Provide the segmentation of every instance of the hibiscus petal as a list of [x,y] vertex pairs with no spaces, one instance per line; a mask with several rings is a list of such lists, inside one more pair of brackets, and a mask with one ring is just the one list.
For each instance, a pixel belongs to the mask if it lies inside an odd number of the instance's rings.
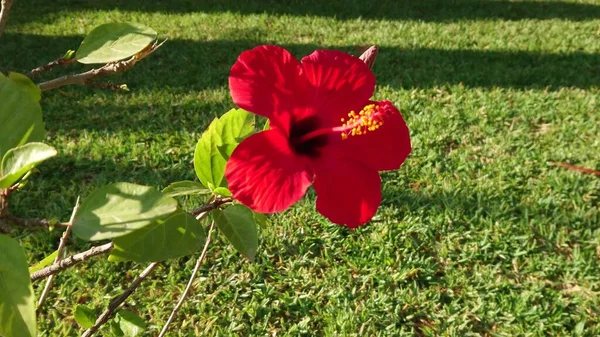
[[380,177],[377,171],[357,162],[346,160],[328,160],[327,162],[316,166],[314,186],[317,196],[316,209],[334,223],[347,226],[349,228],[355,228],[366,223],[374,216],[381,202],[381,196]]
[[340,51],[326,50],[318,50],[302,59],[302,65],[306,78],[312,87],[311,99],[316,107],[316,113],[326,126],[332,127],[340,124],[340,118],[346,117],[350,111],[362,108],[373,94],[375,85],[375,77],[367,65],[360,59]]
[[331,137],[329,142],[324,150],[324,156],[350,159],[361,162],[369,167],[378,171],[391,170],[396,170],[401,166],[411,151],[411,142],[408,128],[400,112],[388,101],[381,102],[369,102],[369,104],[378,104],[388,110],[388,115],[384,121],[383,125],[376,130],[368,132],[359,136],[351,136],[343,140],[339,137]]
[[287,132],[295,109],[301,111],[306,109],[306,102],[305,96],[308,86],[306,80],[302,75],[302,66],[288,51],[281,47],[270,45],[263,45],[244,52],[240,56],[231,69],[229,80],[229,85],[232,98],[235,104],[244,109],[267,118],[271,119],[271,126],[279,127]]
[[286,209],[303,197],[312,180],[312,174],[308,168],[306,160],[293,153],[289,146],[285,136],[280,130],[269,130],[252,135],[241,142],[233,152],[227,164],[225,175],[229,188],[235,199],[257,212],[266,213],[280,212]]

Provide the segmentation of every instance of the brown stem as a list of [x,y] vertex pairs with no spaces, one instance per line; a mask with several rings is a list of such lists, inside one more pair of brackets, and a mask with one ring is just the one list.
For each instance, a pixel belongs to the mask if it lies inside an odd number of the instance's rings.
[[44,72],[47,72],[52,70],[53,69],[58,66],[64,66],[72,64],[77,63],[76,59],[73,58],[69,59],[62,57],[50,62],[47,64],[36,68],[31,71],[28,75],[28,77],[32,78],[37,76]]
[[218,198],[213,201],[213,202],[203,205],[196,209],[190,212],[190,214],[196,216],[213,210],[223,205],[224,204],[232,202],[234,200],[231,198]]
[[92,257],[104,254],[111,251],[114,247],[114,244],[112,242],[99,246],[95,246],[88,250],[71,256],[40,270],[35,272],[30,275],[30,279],[33,281],[44,278],[48,277],[73,266],[79,263],[87,260]]
[[571,164],[554,162],[548,162],[549,165],[551,165],[565,168],[582,173],[587,174],[591,174],[600,177],[600,171],[598,171],[591,169],[581,167],[572,165]]
[[112,301],[110,303],[107,309],[99,316],[94,325],[87,330],[82,334],[82,337],[89,337],[91,336],[114,315],[116,311],[120,306],[127,298],[133,294],[133,293],[142,282],[155,268],[159,264],[156,262],[152,262],[154,263],[149,264],[146,268],[123,293]]
[[86,72],[74,75],[68,75],[38,84],[39,88],[43,91],[58,88],[67,85],[71,85],[75,84],[80,85],[85,85],[90,84],[92,79],[107,76],[126,71],[135,65],[139,61],[152,53],[164,44],[166,40],[160,43],[156,42],[148,48],[140,52],[129,59],[115,62],[109,63],[99,68],[92,69]]
[[[25,229],[30,229],[49,228],[51,225],[50,221],[43,219],[32,218],[28,219],[21,218],[5,213],[4,215],[0,215],[0,232],[9,233],[12,228],[19,227]],[[6,199],[2,196],[0,191],[0,204],[6,205]],[[3,213],[1,207],[0,205],[0,214]]]
[[13,2],[13,0],[1,0],[0,3],[1,6],[0,11],[0,34],[1,36],[6,26],[8,20],[8,16]]

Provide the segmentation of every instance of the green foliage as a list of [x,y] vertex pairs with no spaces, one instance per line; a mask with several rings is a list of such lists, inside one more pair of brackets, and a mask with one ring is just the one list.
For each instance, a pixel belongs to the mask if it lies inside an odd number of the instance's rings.
[[206,194],[210,191],[201,184],[197,182],[187,180],[189,181],[180,181],[172,183],[168,186],[162,190],[163,194],[172,197],[192,195]]
[[164,195],[152,187],[145,186],[128,183],[114,183],[96,190],[83,201],[74,219],[72,226],[73,234],[85,240],[94,241],[120,237],[130,234],[134,231],[155,223],[159,220],[167,218],[177,211],[177,202],[172,198]]
[[157,219],[145,227],[137,230],[128,235],[119,237],[113,240],[115,247],[112,251],[109,260],[116,261],[132,260],[138,262],[152,262],[165,260],[185,256],[193,253],[204,245],[206,238],[205,232],[200,222],[195,219],[195,217],[183,211],[180,210],[163,219]]
[[136,314],[130,311],[126,310],[119,310],[116,315],[111,325],[111,330],[115,336],[132,337],[138,336],[140,334],[146,329],[146,324],[144,320]]
[[255,115],[242,109],[233,109],[223,114],[219,119],[214,130],[218,136],[218,141],[216,145],[217,149],[226,160],[228,160],[235,147],[244,139],[254,132],[255,124]]
[[86,64],[102,64],[121,60],[133,56],[147,47],[156,39],[157,33],[152,28],[137,24],[113,22],[115,23],[107,23],[96,27],[87,35],[76,52],[75,56],[78,62]]
[[3,157],[8,150],[29,141],[38,141],[43,140],[45,131],[40,104],[35,98],[38,96],[32,86],[36,86],[24,76],[16,73],[11,73],[11,77],[7,77],[0,72],[0,157]]
[[233,205],[221,210],[214,210],[211,214],[215,222],[220,230],[234,247],[251,261],[253,262],[258,248],[258,238],[256,222],[254,212],[245,206],[241,205]]
[[12,80],[19,85],[19,88],[28,93],[33,101],[39,102],[41,98],[41,91],[39,87],[34,83],[26,76],[22,74],[14,72],[9,72],[8,77]]
[[0,188],[7,188],[13,185],[34,168],[41,163],[50,158],[56,156],[57,152],[56,149],[51,146],[41,143],[29,143],[11,149],[5,153],[5,154],[0,165]]
[[94,325],[97,318],[94,310],[84,305],[77,305],[73,313],[75,320],[81,328],[88,329]]
[[201,183],[215,193],[227,196],[230,196],[230,192],[226,189],[227,184],[224,178],[224,174],[227,161],[229,157],[239,142],[254,132],[254,115],[247,112],[241,109],[232,109],[226,113],[220,118],[215,118],[201,137],[196,146],[194,156],[194,165],[195,171]]
[[[545,165],[547,161],[562,161],[597,169],[600,109],[598,34],[600,8],[596,0],[534,1],[271,1],[267,9],[261,1],[122,1],[93,2],[36,2],[34,6],[13,6],[7,32],[1,38],[0,56],[3,68],[27,71],[72,47],[96,24],[113,20],[142,22],[157,28],[170,38],[164,48],[122,76],[132,89],[132,95],[78,87],[44,93],[44,110],[50,142],[62,155],[44,164],[44,174],[31,176],[28,188],[13,195],[11,211],[19,215],[68,217],[77,195],[117,180],[162,187],[173,181],[196,179],[190,167],[198,137],[214,116],[233,107],[226,80],[233,63],[241,52],[262,43],[281,43],[299,58],[321,48],[341,49],[357,55],[355,47],[372,41],[382,47],[373,71],[377,77],[376,99],[389,99],[399,106],[410,127],[414,150],[402,170],[383,173],[383,203],[374,222],[353,232],[328,223],[314,211],[314,193],[284,213],[270,217],[272,224],[260,229],[260,250],[254,263],[245,263],[221,234],[214,239],[201,271],[207,279],[198,282],[168,336],[315,336],[526,336],[600,336],[600,266],[598,256],[600,179]],[[106,285],[127,285],[146,266],[133,263],[117,264],[98,259],[60,274],[46,309],[40,315],[40,336],[78,336],[80,332],[68,315],[78,301],[85,300],[90,307],[102,308],[123,289]],[[135,292],[128,304],[152,322],[144,334],[155,337],[172,309],[173,294],[180,294],[195,262],[194,258],[168,261]],[[21,239],[34,263],[56,248],[57,234],[38,233]],[[191,196],[182,201],[187,210],[199,206],[205,196]],[[73,251],[87,250],[90,244],[74,240]],[[48,52],[22,52],[27,44]],[[41,292],[44,282],[37,282],[36,291]],[[111,336],[106,328],[97,335]]]
[[26,257],[22,249],[17,241],[7,236],[0,234],[0,335],[7,337],[36,337],[37,333],[33,290],[30,281]]
[[58,250],[55,250],[54,252],[50,254],[45,257],[39,262],[34,265],[35,266],[29,267],[29,269],[28,270],[30,274],[40,270],[54,263],[55,260],[58,255]]

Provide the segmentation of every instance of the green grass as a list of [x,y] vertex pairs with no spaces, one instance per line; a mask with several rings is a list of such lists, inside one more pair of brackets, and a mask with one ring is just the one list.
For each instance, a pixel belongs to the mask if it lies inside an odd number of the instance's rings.
[[[129,20],[151,26],[169,40],[159,51],[113,81],[130,85],[132,93],[118,93],[70,86],[44,94],[43,103],[49,143],[57,147],[60,155],[42,166],[25,190],[13,196],[10,211],[24,217],[59,217],[66,221],[77,196],[112,181],[129,181],[162,187],[174,180],[193,179],[192,156],[196,141],[211,119],[233,107],[227,88],[228,70],[242,51],[263,43],[282,44],[300,58],[318,48],[334,48],[357,54],[356,46],[379,44],[381,52],[374,68],[378,81],[376,97],[390,99],[401,108],[411,131],[414,151],[400,171],[383,174],[384,201],[374,222],[353,232],[331,224],[314,211],[314,193],[283,214],[273,216],[270,226],[261,229],[258,261],[249,264],[221,239],[215,241],[193,291],[169,336],[354,336],[596,336],[600,334],[600,179],[547,165],[550,160],[600,169],[600,4],[596,1],[399,1],[247,1],[72,1],[16,1],[6,34],[0,38],[0,68],[27,71],[77,47],[84,34],[100,23]],[[82,302],[100,311],[145,267],[129,263],[115,264],[98,259],[60,275],[39,319],[43,336],[78,336],[71,310]],[[125,305],[151,322],[146,336],[156,336],[186,283],[196,256],[164,264]],[[59,233],[24,233],[20,236],[33,262],[56,249]],[[87,243],[71,242],[71,251],[86,249]],[[43,283],[35,284],[38,295]],[[188,206],[202,202],[190,199]]]

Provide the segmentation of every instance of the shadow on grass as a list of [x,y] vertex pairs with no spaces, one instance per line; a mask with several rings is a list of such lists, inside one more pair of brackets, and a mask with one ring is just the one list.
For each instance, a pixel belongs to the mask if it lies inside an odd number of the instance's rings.
[[419,1],[405,0],[366,1],[360,0],[330,0],[326,1],[306,0],[207,0],[141,1],[119,0],[93,1],[86,0],[56,1],[50,3],[39,0],[28,3],[29,9],[23,9],[19,16],[19,23],[39,20],[53,11],[68,10],[113,10],[143,12],[157,12],[180,13],[203,12],[207,13],[224,12],[231,12],[243,14],[259,14],[264,13],[280,15],[335,17],[341,19],[366,18],[370,19],[413,20],[440,22],[466,20],[483,20],[488,19],[511,20],[538,19],[562,19],[580,21],[600,18],[600,6],[578,3],[568,3],[560,1],[518,1],[500,0],[496,1],[476,0],[423,0]]
[[[114,131],[132,129],[159,132],[176,130],[200,132],[207,121],[231,107],[227,87],[229,70],[240,53],[262,42],[250,39],[202,42],[189,40],[170,40],[164,47],[129,71],[106,80],[121,83],[127,83],[137,97],[137,101],[128,98],[126,93],[105,92],[100,89],[71,86],[45,94],[49,131],[68,131],[90,129]],[[558,90],[562,87],[590,88],[600,86],[600,55],[589,53],[547,54],[531,52],[514,52],[426,49],[409,49],[383,46],[374,68],[379,86],[389,86],[395,89],[430,88],[435,86],[460,84],[469,87],[491,87]],[[8,34],[2,37],[0,56],[6,69],[26,72],[77,46],[80,41],[79,37],[54,37],[20,34]],[[287,44],[283,45],[298,56],[307,55],[320,46],[312,44]],[[67,73],[63,68],[35,80],[51,79]],[[342,45],[335,47],[357,55],[355,46]],[[68,70],[81,71],[90,67],[75,65]],[[43,50],[43,53],[20,53],[19,50]],[[58,99],[51,103],[53,96],[66,95],[68,99]],[[116,95],[124,95],[125,100],[115,100]],[[220,93],[201,91],[220,89]],[[93,104],[88,98],[95,92]]]
[[[448,84],[462,84],[468,87],[500,87],[524,89],[570,87],[587,88],[600,85],[600,55],[582,52],[566,53],[543,53],[520,51],[497,51],[451,50],[428,48],[407,49],[390,46],[380,46],[380,53],[374,68],[379,85],[405,89],[422,88]],[[196,41],[190,40],[169,40],[163,48],[120,77],[117,81],[124,81],[134,90],[145,89],[178,92],[187,92],[227,86],[227,78],[231,67],[240,53],[264,42],[259,40],[242,39],[238,40]],[[8,34],[2,37],[2,46],[0,53],[4,68],[20,71],[27,71],[63,54],[68,48],[76,48],[81,40],[76,37],[54,37],[20,34]],[[284,44],[296,57],[302,57],[321,47],[313,44]],[[357,54],[356,46],[341,45],[329,47]],[[19,54],[19,50],[44,50],[48,58],[42,58],[39,53]],[[45,77],[54,77],[59,74],[48,74]]]

